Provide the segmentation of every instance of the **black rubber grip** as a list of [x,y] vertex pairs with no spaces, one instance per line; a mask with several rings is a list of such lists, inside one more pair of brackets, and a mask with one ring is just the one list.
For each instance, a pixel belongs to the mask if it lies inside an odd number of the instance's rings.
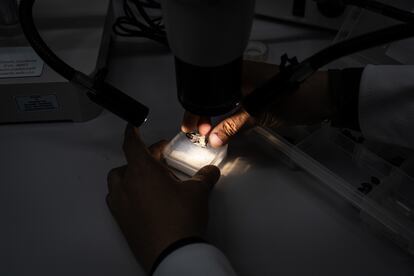
[[100,82],[94,86],[96,93],[88,92],[88,96],[92,101],[108,110],[126,121],[136,127],[141,126],[146,120],[148,116],[149,112],[148,108],[131,97],[125,94],[116,88],[109,84],[105,82]]

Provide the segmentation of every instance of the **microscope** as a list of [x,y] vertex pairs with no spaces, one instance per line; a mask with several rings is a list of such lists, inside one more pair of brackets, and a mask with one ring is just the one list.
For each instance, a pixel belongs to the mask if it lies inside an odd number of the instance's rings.
[[254,14],[255,0],[219,1],[198,1],[165,0],[161,1],[169,45],[175,57],[175,65],[177,80],[178,99],[184,108],[194,114],[205,116],[216,116],[225,114],[238,106],[241,100],[241,83],[243,54],[249,40]]
[[[193,114],[209,117],[223,115],[235,109],[240,105],[242,98],[241,88],[242,78],[243,55],[249,39],[254,16],[255,0],[219,1],[165,0],[161,1],[166,28],[168,42],[175,59],[175,66],[178,100],[185,109]],[[205,137],[199,137],[192,134],[179,133],[170,143],[165,150],[164,155],[167,162],[170,166],[188,175],[192,175],[206,165],[220,165],[227,153],[227,146],[218,149],[210,148]]]

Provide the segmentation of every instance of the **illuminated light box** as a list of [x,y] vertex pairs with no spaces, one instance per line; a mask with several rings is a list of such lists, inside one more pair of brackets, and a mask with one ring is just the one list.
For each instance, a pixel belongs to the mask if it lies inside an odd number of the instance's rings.
[[164,151],[164,158],[169,166],[187,175],[192,176],[204,166],[211,165],[219,166],[220,164],[225,158],[227,154],[227,145],[217,149],[213,148],[208,145],[204,145],[199,143],[184,133],[179,133],[167,146]]

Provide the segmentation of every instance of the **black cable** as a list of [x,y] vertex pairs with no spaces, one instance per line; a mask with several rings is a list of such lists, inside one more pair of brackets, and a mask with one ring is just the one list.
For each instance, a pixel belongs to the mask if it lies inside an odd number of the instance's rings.
[[76,70],[67,64],[57,56],[53,52],[44,41],[37,30],[33,17],[33,7],[35,0],[21,0],[19,8],[19,17],[21,26],[26,38],[34,50],[42,59],[48,65],[59,74],[71,82],[80,86],[86,90],[86,94],[92,101],[113,113],[124,120],[137,127],[141,126],[145,122],[149,112],[148,108],[134,99],[130,97],[111,85],[107,83],[101,78],[94,79]]
[[242,104],[248,113],[255,117],[259,117],[263,112],[271,107],[278,98],[288,95],[299,88],[301,83],[305,81],[322,67],[338,59],[351,54],[371,48],[396,41],[414,37],[414,23],[409,23],[401,24],[370,33],[361,35],[341,42],[325,49],[312,56],[299,64],[292,64],[284,68],[282,67],[281,72],[256,89],[253,93],[245,97]]
[[154,19],[151,18],[145,10],[143,6],[139,1],[138,1],[133,2],[133,3],[145,21],[149,26],[151,28],[155,31],[165,35],[165,33],[162,29],[162,25],[161,27],[160,25],[155,23]]
[[46,63],[54,70],[65,78],[70,81],[75,77],[76,71],[55,55],[52,51],[48,50],[49,48],[43,40],[40,35],[35,25],[32,12],[35,0],[21,0],[20,3],[19,13],[20,23],[24,34],[29,42],[33,48],[43,60]]
[[125,15],[118,18],[113,26],[114,33],[120,36],[129,37],[145,37],[165,45],[168,46],[167,38],[165,28],[162,23],[162,16],[157,16],[153,18],[147,13],[146,8],[156,9],[160,9],[161,5],[157,2],[153,0],[142,1],[138,0],[123,0],[123,8]]
[[[143,23],[135,16],[133,11],[129,4],[131,0],[125,0],[124,3],[124,10],[126,14],[126,17],[131,19],[132,20],[134,24],[136,24],[138,28],[142,29],[143,32],[148,32],[150,33],[154,30],[150,27],[149,27]],[[136,5],[139,6],[139,5],[140,4]]]
[[301,84],[322,67],[336,60],[351,54],[382,45],[396,41],[414,37],[414,14],[376,1],[368,0],[338,0],[334,1],[328,0],[315,0],[318,4],[333,5],[355,5],[398,20],[406,23],[390,27],[370,33],[361,35],[338,43],[327,48],[317,53],[299,64],[292,63],[284,69],[283,65],[281,72],[262,85],[244,99],[243,104],[247,112],[254,116],[259,116],[275,102],[278,97],[282,97],[288,95],[299,88]]
[[414,36],[414,23],[408,23],[406,24],[401,24],[358,36],[344,41],[340,43],[333,45],[321,51],[304,61],[303,64],[309,64],[315,71],[335,60],[354,53],[396,41],[406,39]]
[[366,9],[371,11],[394,19],[399,21],[406,22],[414,22],[414,13],[397,8],[377,1],[369,0],[344,0],[344,4],[349,5],[351,5]]

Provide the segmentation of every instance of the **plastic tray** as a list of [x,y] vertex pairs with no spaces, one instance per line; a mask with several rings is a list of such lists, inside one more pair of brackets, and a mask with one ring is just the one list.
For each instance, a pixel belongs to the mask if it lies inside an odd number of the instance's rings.
[[363,222],[378,233],[385,235],[414,256],[414,180],[399,168],[386,161],[370,150],[364,144],[362,138],[355,136],[349,131],[344,132],[326,126],[321,128],[294,128],[276,131],[260,127],[253,129],[249,135],[260,138],[282,153],[288,165],[300,167],[319,180],[318,183],[345,199],[357,209]]

